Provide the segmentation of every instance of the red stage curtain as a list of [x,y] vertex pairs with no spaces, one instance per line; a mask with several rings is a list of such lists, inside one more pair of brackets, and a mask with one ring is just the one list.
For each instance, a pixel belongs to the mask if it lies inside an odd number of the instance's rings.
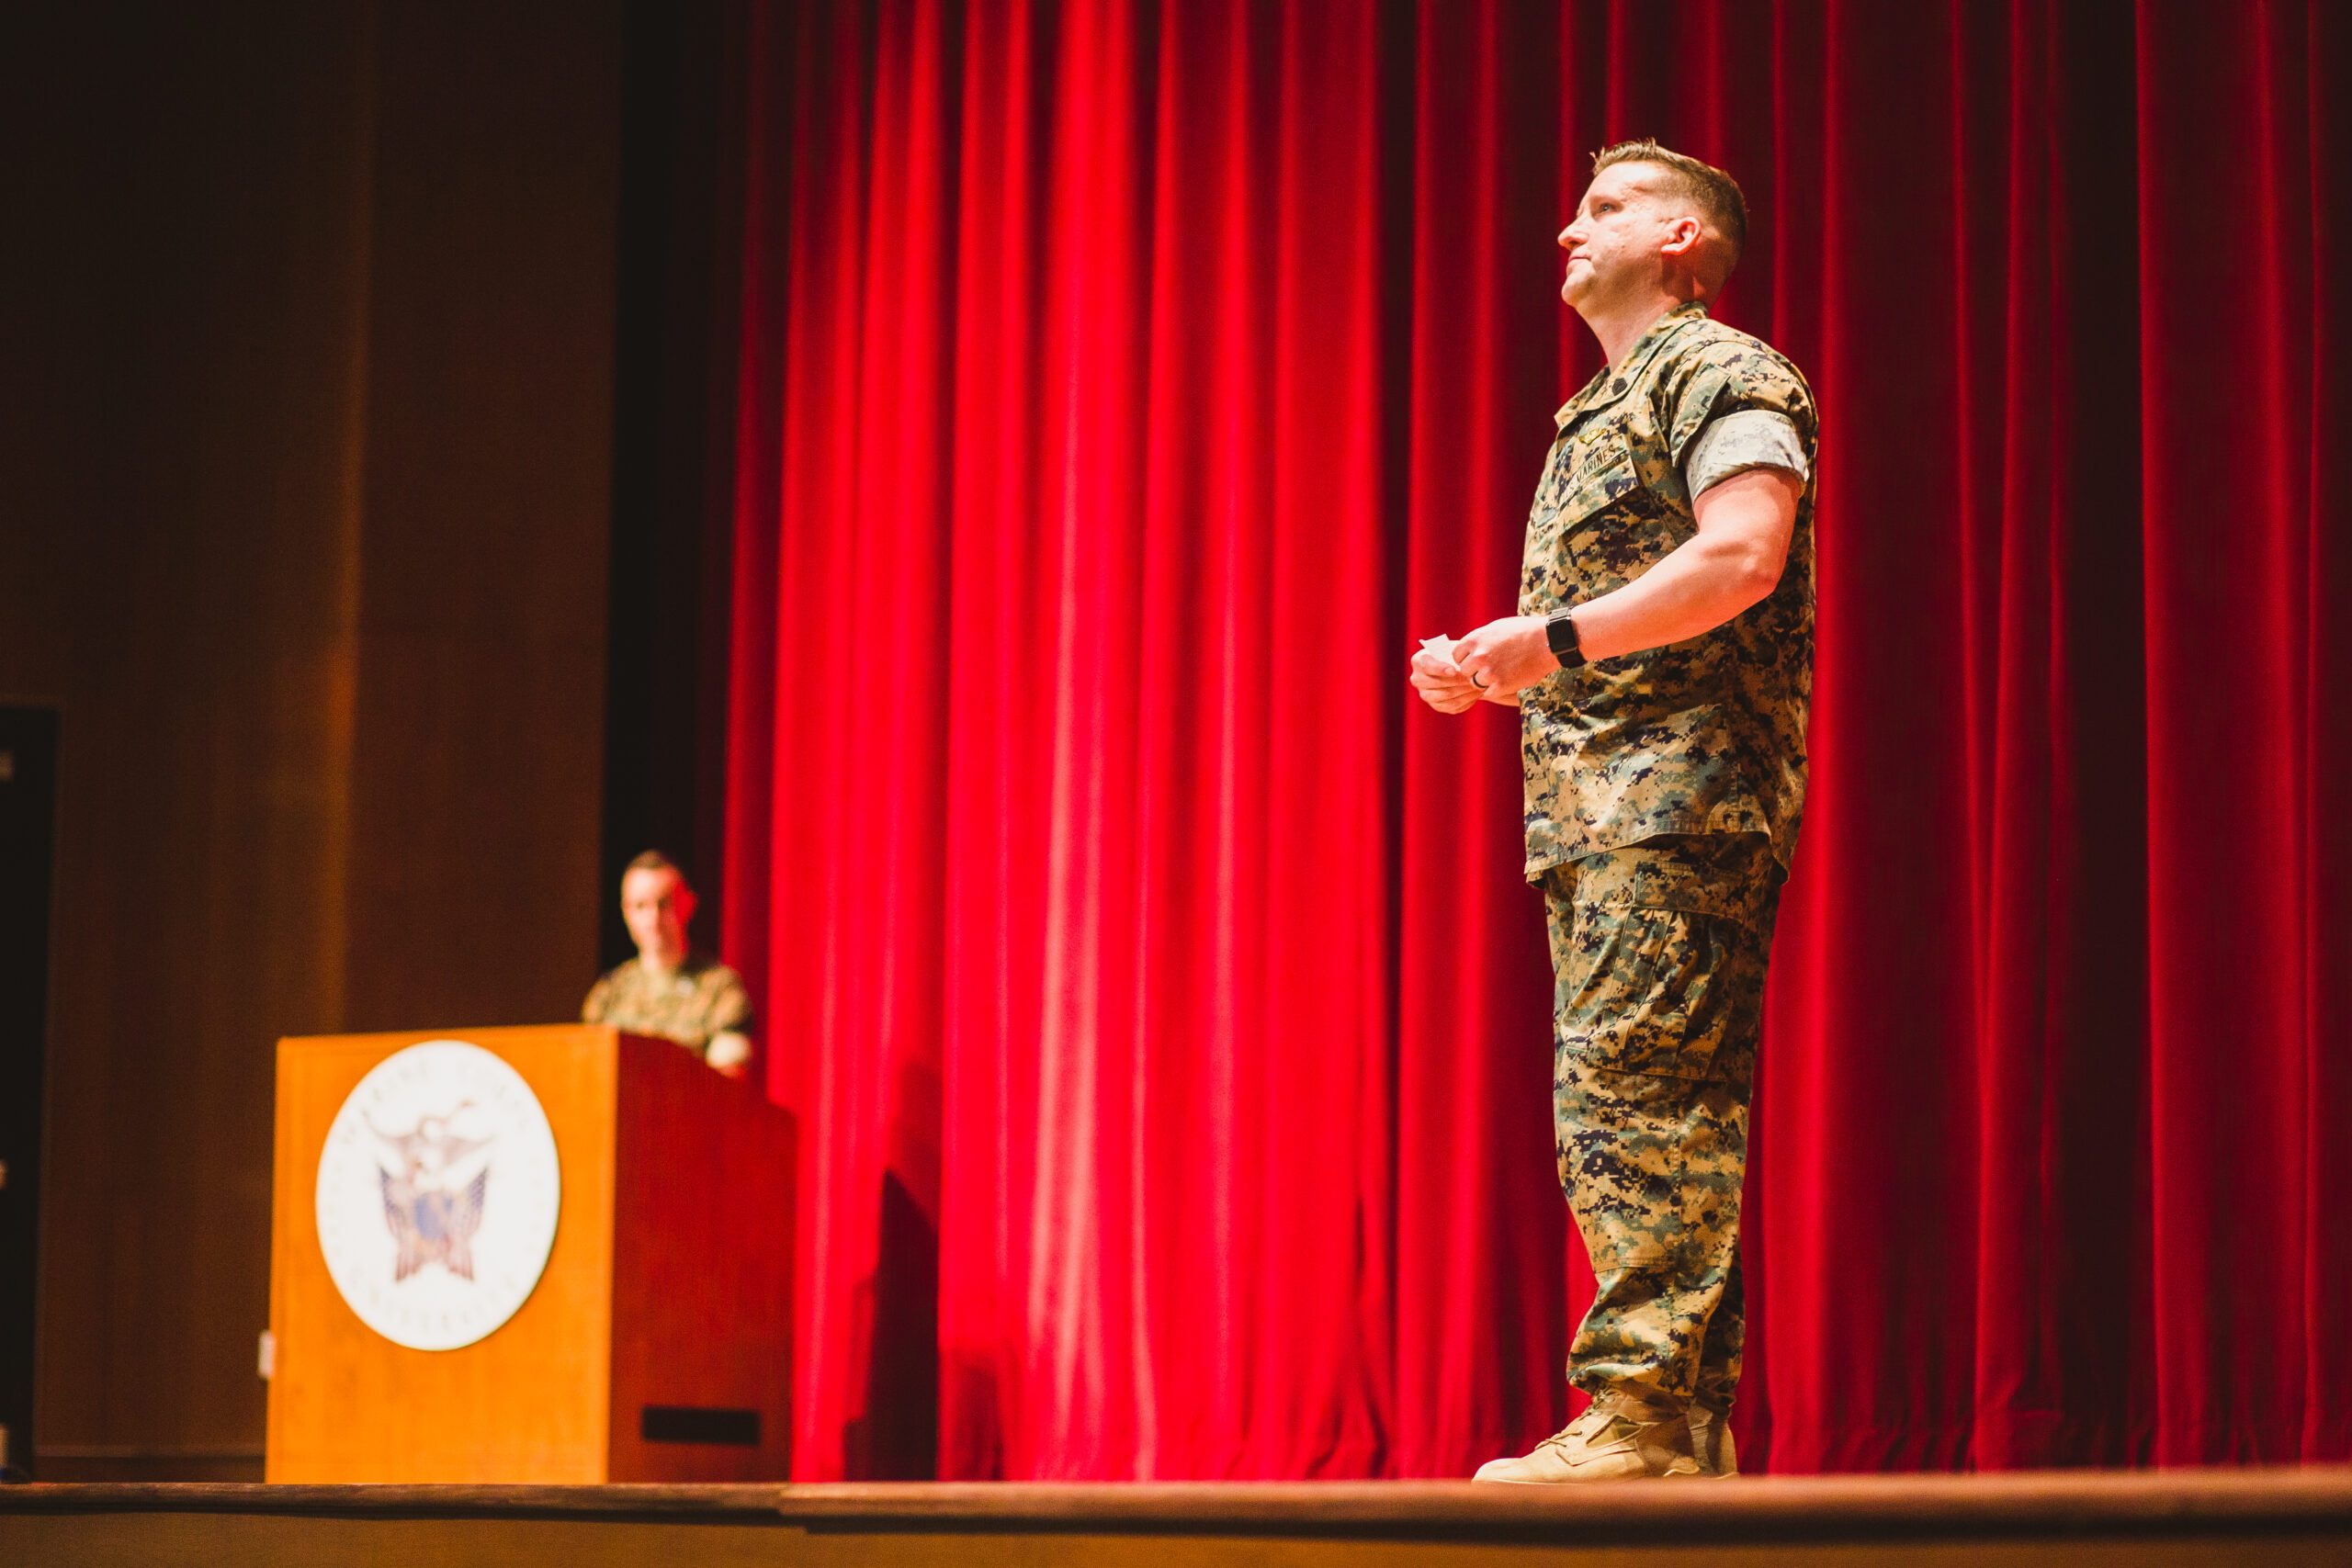
[[1783,1470],[2352,1458],[2352,551],[2345,513],[2346,183],[2352,7],[2296,3],[1829,5],[900,1],[760,12],[750,41],[725,945],[763,998],[770,1088],[803,1120],[798,1473],[1098,1478],[1453,1475],[1554,1429],[1582,1263],[1553,1181],[1541,904],[1518,878],[1518,772],[1508,715],[1432,716],[1404,682],[1412,641],[1504,614],[1552,408],[1596,363],[1550,243],[1603,141],[1645,132],[1735,170],[1758,212],[1750,251],[1721,309],[1808,370],[1824,409],[1813,796],[1778,942],[1747,1229],[1756,1351],[1737,1420],[1751,1463]]

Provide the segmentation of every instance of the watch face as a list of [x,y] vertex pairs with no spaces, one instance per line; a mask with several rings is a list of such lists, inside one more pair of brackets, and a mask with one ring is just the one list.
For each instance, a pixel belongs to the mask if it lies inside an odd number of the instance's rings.
[[1576,627],[1570,612],[1562,611],[1548,618],[1546,624],[1547,643],[1555,655],[1566,666],[1583,662]]

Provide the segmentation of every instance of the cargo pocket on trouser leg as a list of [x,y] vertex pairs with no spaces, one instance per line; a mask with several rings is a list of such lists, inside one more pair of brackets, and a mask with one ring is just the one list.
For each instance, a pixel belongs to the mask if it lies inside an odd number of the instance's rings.
[[1589,859],[1579,866],[1568,908],[1555,910],[1555,1026],[1559,1051],[1598,1069],[1688,1080],[1730,1082],[1744,1100],[1752,1075],[1755,1037],[1760,1026],[1763,964],[1777,873],[1761,835],[1657,839]]
[[1559,1047],[1590,1068],[1683,1080],[1707,1080],[1718,1076],[1716,1055],[1729,1033],[1730,989],[1718,981],[1737,949],[1737,928],[1718,917],[1667,908],[1580,906],[1577,911],[1576,947],[1591,961],[1560,981],[1556,997]]

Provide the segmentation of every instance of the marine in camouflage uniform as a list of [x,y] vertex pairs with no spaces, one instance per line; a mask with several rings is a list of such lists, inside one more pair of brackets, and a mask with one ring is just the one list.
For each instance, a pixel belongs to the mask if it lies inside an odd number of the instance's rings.
[[658,974],[639,957],[622,963],[597,980],[582,1004],[583,1022],[608,1024],[630,1032],[671,1039],[707,1059],[712,1039],[724,1032],[751,1033],[753,1015],[747,989],[737,972],[706,954],[689,953],[674,971]]
[[1542,617],[1626,585],[1696,534],[1691,486],[1753,466],[1793,467],[1788,432],[1801,444],[1804,484],[1780,581],[1766,599],[1709,632],[1679,643],[1559,671],[1520,693],[1526,798],[1526,875],[1544,891],[1555,977],[1555,1115],[1559,1175],[1597,1275],[1597,1297],[1571,1343],[1569,1378],[1579,1388],[1718,1413],[1727,1408],[1740,1371],[1743,1313],[1736,1232],[1770,936],[1802,813],[1812,657],[1815,404],[1800,374],[1767,344],[1715,321],[1696,303],[1675,307],[1564,407],[1529,522],[1519,613]]

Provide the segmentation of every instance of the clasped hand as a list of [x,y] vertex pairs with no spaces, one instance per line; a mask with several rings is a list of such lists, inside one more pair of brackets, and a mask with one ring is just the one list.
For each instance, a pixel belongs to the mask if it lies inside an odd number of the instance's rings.
[[1544,619],[1532,616],[1510,616],[1486,624],[1449,646],[1442,637],[1428,639],[1412,657],[1409,680],[1427,705],[1442,713],[1461,713],[1481,700],[1510,701],[1523,689],[1560,668],[1549,647]]

